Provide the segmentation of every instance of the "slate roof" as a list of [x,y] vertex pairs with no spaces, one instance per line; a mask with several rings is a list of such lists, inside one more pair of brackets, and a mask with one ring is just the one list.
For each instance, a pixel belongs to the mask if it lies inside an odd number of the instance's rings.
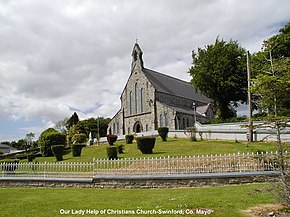
[[176,96],[188,99],[206,103],[210,103],[211,100],[205,96],[201,95],[200,93],[196,92],[195,88],[188,82],[169,76],[146,68],[141,69],[147,78],[152,84],[156,90],[156,91]]
[[16,153],[24,152],[24,150],[19,150],[9,146],[5,144],[0,143],[0,155],[4,156],[5,155]]

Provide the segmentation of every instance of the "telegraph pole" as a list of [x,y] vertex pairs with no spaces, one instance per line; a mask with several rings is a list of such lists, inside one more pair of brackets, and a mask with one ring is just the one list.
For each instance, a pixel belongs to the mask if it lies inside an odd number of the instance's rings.
[[247,51],[247,69],[248,91],[248,104],[249,120],[249,143],[253,142],[253,129],[252,112],[252,102],[250,89],[251,87],[251,72],[250,63],[250,59],[249,55],[250,57],[249,51]]

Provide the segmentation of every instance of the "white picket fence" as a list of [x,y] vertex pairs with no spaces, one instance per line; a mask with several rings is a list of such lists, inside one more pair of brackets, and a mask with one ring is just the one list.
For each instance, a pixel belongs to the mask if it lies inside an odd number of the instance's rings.
[[[241,172],[272,171],[278,170],[279,166],[277,162],[277,152],[254,154],[255,153],[239,154],[210,155],[173,157],[141,158],[123,158],[114,160],[102,159],[93,159],[93,162],[67,162],[45,163],[20,163],[16,164],[8,163],[4,163],[0,164],[0,175],[3,177],[7,176],[26,177],[74,177],[91,178],[100,175],[144,175],[167,174],[189,174],[212,173]],[[289,170],[290,160],[289,154],[285,151],[284,156],[285,156],[284,167]]]
[[[278,170],[279,166],[276,159],[277,159],[278,152],[264,153],[258,154],[251,153],[215,155],[188,156],[180,157],[173,157],[141,158],[127,158],[114,160],[102,159],[95,159],[95,175],[114,175],[118,174],[123,175],[137,175],[172,174],[189,174],[212,173],[239,172],[271,171]],[[285,167],[289,167],[289,157],[287,152],[284,153],[288,161],[285,161]]]

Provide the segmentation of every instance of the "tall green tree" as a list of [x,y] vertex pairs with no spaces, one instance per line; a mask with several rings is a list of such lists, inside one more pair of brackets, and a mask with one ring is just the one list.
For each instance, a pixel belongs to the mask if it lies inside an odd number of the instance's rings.
[[216,108],[217,116],[222,119],[227,119],[235,116],[235,112],[233,111],[232,106],[236,107],[238,102],[245,102],[247,98],[247,83],[246,60],[246,50],[240,46],[237,41],[231,40],[228,42],[221,40],[217,37],[217,38],[214,44],[208,45],[203,49],[199,47],[197,53],[193,50],[192,55],[193,62],[189,72],[192,77],[191,81],[194,87],[200,91],[200,92],[213,100]]

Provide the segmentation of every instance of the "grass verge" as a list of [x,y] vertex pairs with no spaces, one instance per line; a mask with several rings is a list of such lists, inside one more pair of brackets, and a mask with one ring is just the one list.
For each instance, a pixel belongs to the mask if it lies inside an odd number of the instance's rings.
[[[106,210],[104,216],[203,216],[194,214],[181,215],[137,214],[137,210],[183,210],[192,210],[203,209],[214,210],[209,216],[239,217],[243,216],[241,211],[260,204],[276,204],[275,198],[269,190],[270,184],[252,184],[218,187],[185,188],[179,189],[97,189],[47,188],[43,189],[37,188],[0,188],[0,217],[24,217],[36,216],[40,217],[61,216],[91,216],[95,214],[84,213],[84,215],[75,213],[79,210],[98,210],[96,211]],[[136,213],[133,215],[109,214],[110,210],[130,210]],[[60,211],[65,211],[69,214],[61,214]]]
[[[139,149],[138,151],[136,141],[132,144],[125,144],[125,141],[116,142],[116,145],[124,145],[125,149],[124,154],[119,154],[118,157],[123,158],[167,157],[168,156],[186,156],[218,154],[241,153],[253,152],[260,151],[276,151],[276,145],[273,143],[258,142],[250,144],[247,148],[246,143],[239,142],[219,141],[214,141],[200,140],[196,142],[189,141],[189,139],[181,138],[168,138],[168,142],[162,142],[159,137],[156,141],[155,147],[153,150],[153,154],[142,155]],[[107,144],[102,144],[83,148],[82,152],[81,157],[72,157],[71,152],[63,157],[64,161],[73,162],[90,162],[94,158],[100,158],[102,159],[107,158],[106,150]],[[42,162],[54,162],[56,161],[55,157],[41,157],[36,159],[37,161]]]

